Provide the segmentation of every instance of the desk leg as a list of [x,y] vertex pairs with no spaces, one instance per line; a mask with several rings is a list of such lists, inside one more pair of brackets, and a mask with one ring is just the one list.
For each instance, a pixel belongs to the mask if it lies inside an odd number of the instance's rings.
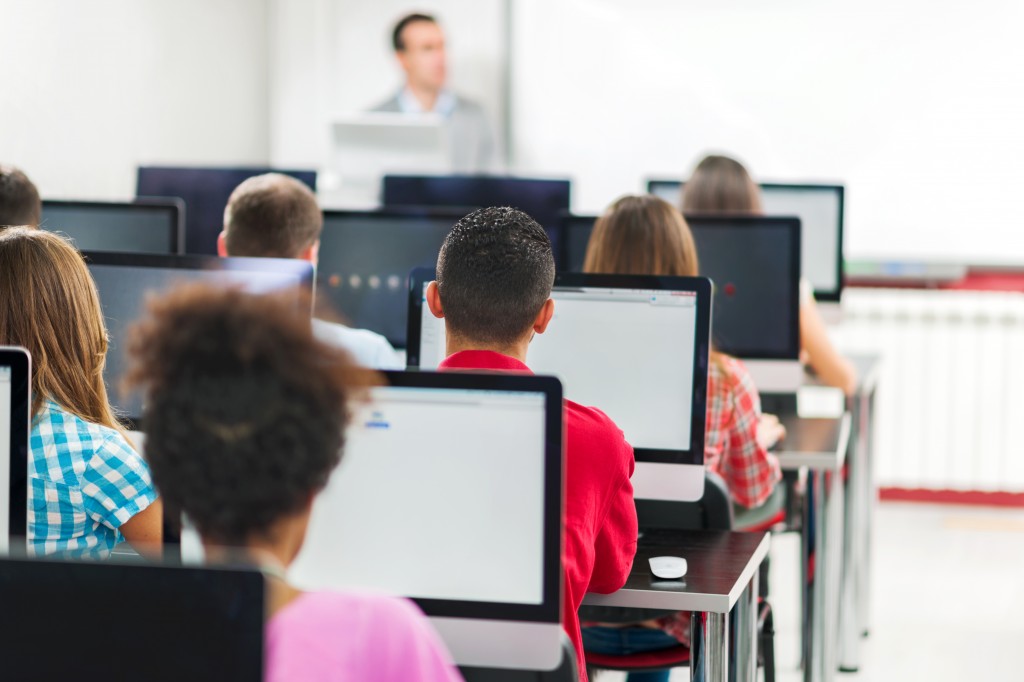
[[729,615],[709,612],[693,612],[691,623],[691,642],[701,642],[702,652],[696,661],[691,660],[691,680],[698,680],[702,679],[706,682],[729,682]]
[[759,573],[759,569],[754,575],[733,609],[733,629],[735,640],[733,649],[735,654],[735,666],[732,677],[737,682],[756,682],[757,676],[757,649],[758,637],[757,628]]
[[802,518],[800,537],[800,586],[799,590],[801,615],[801,637],[800,641],[801,647],[800,667],[805,671],[805,680],[810,667],[811,649],[812,605],[812,581],[810,573],[811,547],[810,537],[812,512],[811,496],[818,493],[813,492],[815,484],[813,477],[807,474],[801,508]]
[[875,441],[875,405],[877,388],[873,388],[868,395],[863,397],[861,409],[864,416],[864,433],[861,439],[863,454],[864,472],[862,493],[864,497],[862,540],[860,562],[861,567],[858,576],[858,624],[861,635],[867,636],[870,627],[870,610],[871,576],[874,515],[877,498],[877,492],[874,475],[875,455],[874,447]]
[[809,640],[810,655],[804,670],[804,682],[828,682],[833,679],[836,668],[835,649],[838,637],[839,577],[842,537],[842,486],[838,472],[828,472],[824,470],[813,470],[815,523],[815,557],[811,599],[811,630]]
[[859,669],[861,633],[859,603],[859,595],[862,582],[865,517],[864,507],[867,496],[865,491],[864,414],[862,400],[858,397],[852,405],[853,426],[846,461],[848,475],[845,482],[845,511],[841,576],[839,654],[839,669],[844,672],[855,672]]

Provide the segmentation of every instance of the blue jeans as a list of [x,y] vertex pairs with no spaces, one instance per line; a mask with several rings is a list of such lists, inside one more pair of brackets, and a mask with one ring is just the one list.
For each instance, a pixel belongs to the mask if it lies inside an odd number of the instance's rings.
[[[672,648],[680,645],[676,639],[661,630],[641,627],[626,627],[620,628],[596,626],[582,628],[582,639],[585,650],[605,655],[628,655]],[[669,682],[670,670],[631,672],[627,677],[627,682]]]

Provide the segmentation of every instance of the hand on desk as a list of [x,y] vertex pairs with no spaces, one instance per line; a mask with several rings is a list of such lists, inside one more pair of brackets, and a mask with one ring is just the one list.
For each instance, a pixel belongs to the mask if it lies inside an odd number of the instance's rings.
[[757,429],[757,440],[760,446],[767,450],[769,450],[786,437],[786,429],[780,422],[777,416],[770,414],[761,414]]

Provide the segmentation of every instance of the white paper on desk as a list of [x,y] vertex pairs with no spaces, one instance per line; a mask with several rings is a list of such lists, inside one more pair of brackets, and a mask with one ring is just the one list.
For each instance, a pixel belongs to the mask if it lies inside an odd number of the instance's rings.
[[845,396],[841,390],[833,387],[809,386],[803,386],[798,389],[797,396],[797,413],[800,418],[838,418],[845,412]]

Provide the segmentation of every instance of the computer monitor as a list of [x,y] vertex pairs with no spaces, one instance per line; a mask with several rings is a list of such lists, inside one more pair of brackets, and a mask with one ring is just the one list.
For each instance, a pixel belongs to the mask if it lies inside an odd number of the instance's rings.
[[296,178],[316,191],[316,172],[311,170],[290,170],[256,167],[215,168],[211,167],[156,167],[140,166],[137,171],[136,195],[143,196],[178,197],[184,201],[186,208],[185,253],[211,255],[217,255],[217,238],[223,227],[224,210],[231,193],[243,181],[254,176],[271,172],[281,173]]
[[[696,242],[701,274],[715,282],[713,326],[711,335],[717,349],[744,359],[761,390],[793,390],[803,382],[803,369],[799,362],[800,339],[799,328],[799,263],[801,228],[798,218],[751,216],[688,216],[687,220]],[[592,216],[564,216],[563,221],[563,250],[558,259],[567,270],[581,269],[596,218]]]
[[[552,294],[555,304],[554,316],[546,332],[532,339],[526,362],[537,374],[553,374],[562,380],[568,399],[603,410],[621,429],[634,448],[637,464],[633,480],[636,498],[695,501],[702,496],[707,371],[711,309],[711,283],[704,278],[604,275],[559,273]],[[432,370],[445,358],[445,324],[431,314],[425,303],[425,287],[434,279],[433,271],[415,271],[411,280],[408,360],[409,366]]]
[[308,291],[312,287],[313,267],[309,262],[295,259],[243,258],[220,258],[213,256],[168,256],[87,252],[85,256],[91,274],[96,284],[110,339],[104,374],[110,400],[120,415],[133,422],[138,422],[142,415],[142,396],[137,392],[122,392],[120,384],[127,367],[125,342],[128,327],[144,315],[147,296],[153,294],[163,294],[181,284],[198,282],[229,286],[239,286],[256,293],[303,288]]
[[546,670],[557,668],[561,659],[561,522],[563,402],[560,382],[551,377],[463,373],[383,372],[383,384],[370,390],[370,403],[357,404],[348,429],[342,462],[315,501],[307,537],[289,576],[294,584],[307,590],[370,588],[411,598],[428,614],[459,666]]
[[0,347],[0,556],[11,550],[24,550],[27,531],[27,499],[31,398],[31,360],[26,349],[14,347]]
[[528,214],[549,232],[554,237],[558,228],[560,216],[570,209],[570,196],[571,184],[569,180],[520,178],[514,177],[457,175],[447,176],[412,176],[386,175],[383,184],[383,204],[388,207],[404,205],[427,206],[478,206],[482,207],[509,206],[520,209]]
[[263,575],[255,571],[105,562],[81,562],[46,559],[0,558],[0,656],[5,680],[67,680],[142,679],[153,682],[191,680],[208,682],[227,680],[262,682],[265,604]]
[[319,253],[317,293],[321,300],[325,299],[356,328],[372,330],[385,336],[394,347],[406,347],[408,273],[415,267],[434,267],[442,244],[455,223],[472,209],[398,209],[376,211],[325,211]]
[[386,173],[451,173],[454,169],[449,127],[442,116],[435,114],[410,115],[402,112],[362,112],[333,121],[332,169],[337,176],[322,178],[320,193],[332,204],[367,207],[380,205],[382,179]]
[[[838,302],[841,298],[844,276],[843,246],[845,190],[844,185],[760,183],[764,214],[772,216],[795,216],[800,217],[803,231],[801,259],[803,276],[811,282],[816,298],[820,301]],[[676,180],[649,180],[648,192],[679,206],[684,184]]]
[[179,254],[184,252],[185,216],[184,201],[176,198],[149,198],[141,197],[129,202],[61,200],[45,199],[42,203],[42,216],[40,227],[69,236],[78,249],[84,251],[105,251],[134,253]]

